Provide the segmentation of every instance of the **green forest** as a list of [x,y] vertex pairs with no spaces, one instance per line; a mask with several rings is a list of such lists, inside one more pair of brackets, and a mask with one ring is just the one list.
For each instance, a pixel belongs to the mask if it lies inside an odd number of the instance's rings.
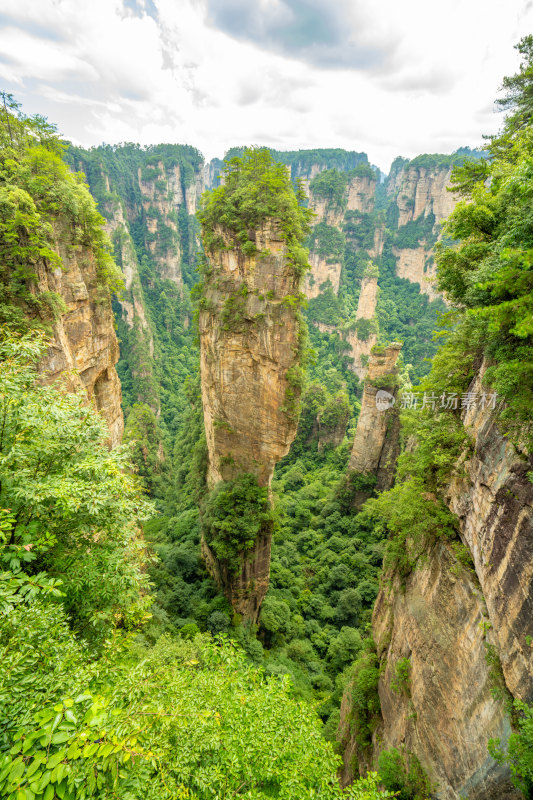
[[[189,145],[104,145],[87,150],[64,141],[45,117],[26,115],[6,93],[0,123],[0,539],[2,564],[0,574],[0,795],[9,800],[287,798],[329,798],[427,800],[435,788],[415,753],[383,748],[376,764],[369,766],[368,755],[381,718],[378,682],[385,669],[372,634],[372,611],[384,575],[407,579],[437,540],[449,544],[458,565],[472,571],[472,557],[460,537],[458,520],[445,503],[446,491],[473,446],[461,420],[461,410],[407,409],[401,411],[401,449],[393,488],[377,494],[375,475],[347,470],[364,391],[343,333],[355,329],[363,342],[375,333],[378,355],[389,341],[403,342],[397,381],[402,392],[465,395],[483,363],[485,388],[497,396],[496,423],[509,441],[531,448],[533,393],[533,36],[520,41],[521,69],[503,82],[504,125],[482,150],[395,160],[389,178],[403,168],[452,169],[452,187],[460,200],[440,231],[431,212],[398,228],[398,204],[365,154],[335,149],[288,151],[235,147],[214,164],[215,178],[200,202],[203,155]],[[270,490],[245,476],[206,492],[207,452],[201,394],[198,316],[205,307],[211,254],[229,248],[260,259],[254,232],[262,220],[279,219],[291,269],[303,279],[310,249],[342,267],[338,294],[329,283],[311,301],[297,296],[302,371],[296,436],[288,454],[277,464]],[[41,382],[39,369],[66,306],[60,293],[43,288],[42,272],[60,270],[67,251],[95,265],[97,303],[112,305],[120,348],[118,364],[125,424],[123,443],[110,450],[105,421],[81,394]],[[248,624],[233,608],[206,568],[201,552],[202,527],[218,556],[230,559],[250,547],[264,524],[273,529],[269,587],[256,624]],[[487,741],[487,755],[509,768],[515,785],[525,798],[533,796],[533,706],[507,697],[514,726],[507,739]],[[438,298],[430,300],[417,284],[397,276],[397,250],[421,244],[436,254]],[[354,774],[367,774],[343,789],[339,784],[341,700],[350,694],[350,728],[355,736]],[[346,211],[346,186],[353,176],[378,184],[373,212]],[[314,164],[322,168],[309,182],[309,191],[343,214],[342,225],[314,224],[303,184]],[[379,291],[375,319],[355,320],[362,277],[377,276]],[[409,659],[397,665],[395,692],[409,691]],[[383,231],[383,253],[371,259],[376,230]],[[227,327],[237,324],[238,302],[227,307]],[[359,511],[354,496],[363,490],[371,497]],[[231,246],[220,234],[220,225],[231,232]]]

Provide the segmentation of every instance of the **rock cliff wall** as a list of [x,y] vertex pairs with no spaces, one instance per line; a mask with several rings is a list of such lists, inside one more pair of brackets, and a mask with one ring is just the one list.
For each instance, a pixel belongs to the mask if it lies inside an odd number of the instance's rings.
[[161,384],[172,382],[172,376],[162,376],[161,355],[168,350],[169,327],[168,314],[173,314],[172,329],[187,328],[190,322],[190,308],[186,290],[197,280],[194,269],[199,247],[197,225],[195,215],[206,181],[215,180],[217,169],[204,166],[202,156],[193,148],[177,145],[166,145],[144,148],[134,145],[96,148],[90,151],[74,148],[68,153],[73,168],[85,172],[91,192],[97,201],[113,244],[115,260],[122,270],[125,286],[124,290],[114,303],[121,346],[120,374],[124,385],[124,398],[126,411],[135,403],[145,403],[168,424],[173,422],[160,401],[164,391]]
[[[521,794],[512,787],[508,771],[499,765],[488,755],[487,742],[490,737],[500,737],[504,743],[511,733],[510,721],[504,699],[493,695],[493,689],[498,688],[487,660],[487,646],[495,641],[494,633],[486,630],[489,622],[484,601],[475,575],[458,561],[452,549],[444,543],[435,543],[425,555],[419,566],[403,583],[392,574],[384,574],[373,617],[373,632],[381,667],[379,686],[381,713],[375,721],[371,748],[367,755],[358,751],[355,737],[350,732],[350,692],[345,693],[340,734],[345,743],[343,781],[349,783],[357,773],[357,763],[362,772],[376,765],[379,752],[395,748],[416,756],[434,788],[430,796],[445,800],[457,800],[467,797],[471,800],[519,800]],[[398,681],[398,664],[408,665],[408,676],[402,683]]]
[[[255,233],[256,247],[269,255],[246,256],[227,239],[228,248],[209,255],[211,274],[207,281],[199,321],[201,360],[202,397],[208,452],[208,486],[212,488],[221,481],[229,481],[245,473],[253,474],[261,487],[269,486],[275,465],[288,451],[296,433],[297,421],[296,406],[299,390],[291,376],[299,361],[300,320],[295,309],[300,280],[287,258],[287,249],[275,221],[267,220]],[[236,611],[249,619],[255,619],[268,586],[271,530],[259,537],[253,551],[243,556],[238,574],[233,575],[220,563],[204,541],[203,550],[208,566],[225,591]]]
[[[471,554],[493,631],[507,688],[514,697],[529,702],[533,701],[533,650],[528,637],[533,637],[533,485],[526,474],[532,469],[532,459],[517,451],[511,442],[498,431],[490,404],[474,403],[465,410],[463,420],[466,430],[475,442],[474,452],[464,460],[464,477],[456,478],[450,485],[446,502],[458,518],[462,540]],[[482,379],[485,369],[484,363],[469,390],[478,399],[483,393]]]
[[450,185],[451,167],[437,165],[433,167],[415,166],[408,163],[392,177],[387,186],[387,192],[390,198],[395,198],[399,213],[398,222],[398,228],[422,216],[428,217],[432,212],[435,217],[435,222],[440,223],[453,211],[456,201],[453,194],[447,191]]
[[[315,213],[312,224],[324,223],[333,229],[342,240],[344,236],[344,223],[348,212],[358,212],[364,215],[372,213],[374,208],[376,180],[368,177],[354,175],[347,180],[343,197],[332,200],[321,196],[307,186],[309,194],[309,205]],[[312,270],[306,277],[304,288],[304,292],[309,299],[316,297],[320,294],[322,284],[329,280],[336,295],[339,290],[342,268],[342,256],[334,256],[322,247],[319,239],[319,248],[311,247],[309,261]],[[374,244],[374,250],[379,250],[380,245],[378,237]],[[317,168],[311,177],[315,177],[321,171]]]
[[[390,488],[393,482],[398,446],[398,412],[396,404],[397,382],[397,369],[396,364],[401,348],[401,344],[393,343],[386,348],[374,349],[370,356],[359,418],[349,463],[349,470],[359,473],[376,475],[377,480],[376,487],[380,491]],[[361,504],[369,495],[363,492],[356,497],[356,506]]]
[[[508,699],[516,698],[530,702],[533,698],[533,489],[527,477],[532,458],[519,451],[498,431],[490,403],[474,402],[463,411],[463,424],[473,443],[460,460],[459,476],[451,480],[444,500],[456,516],[461,543],[434,541],[420,558],[415,570],[403,580],[391,568],[383,577],[373,616],[373,633],[381,666],[379,682],[381,713],[375,721],[371,747],[363,754],[350,727],[351,705],[349,689],[344,695],[341,734],[345,749],[344,780],[349,781],[358,765],[362,771],[376,765],[379,753],[390,748],[403,749],[417,756],[435,788],[432,795],[440,800],[490,800],[522,797],[512,785],[508,768],[497,764],[488,754],[487,741],[493,736],[505,744],[512,730]],[[484,364],[468,391],[480,401],[483,391]],[[409,674],[402,688],[398,686],[398,666],[402,661]]]
[[[387,185],[387,193],[390,201],[396,204],[398,221],[397,226],[399,233],[407,224],[418,225],[418,230],[412,230],[409,242],[402,241],[401,235],[397,237],[397,246],[393,247],[393,253],[397,260],[396,272],[398,276],[420,285],[420,291],[433,299],[437,296],[434,286],[435,273],[433,259],[433,247],[440,234],[440,225],[452,212],[458,200],[457,196],[449,191],[452,167],[445,164],[425,167],[407,163],[397,171],[392,172]],[[424,220],[432,222],[430,226],[422,224]]]
[[36,266],[36,289],[40,292],[56,292],[62,299],[67,309],[60,314],[53,327],[53,338],[49,349],[40,366],[43,383],[50,383],[60,379],[69,391],[83,390],[88,398],[103,415],[109,427],[109,441],[112,447],[120,442],[124,426],[121,405],[121,386],[115,367],[119,357],[119,351],[109,293],[98,280],[96,263],[92,252],[88,247],[72,246],[69,230],[64,226],[56,225],[54,231],[57,252],[62,259],[62,268],[52,270],[41,261]]

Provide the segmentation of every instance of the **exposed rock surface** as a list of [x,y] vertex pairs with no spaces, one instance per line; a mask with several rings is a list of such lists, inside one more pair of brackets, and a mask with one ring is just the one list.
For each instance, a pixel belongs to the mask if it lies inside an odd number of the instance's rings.
[[[312,190],[309,195],[309,204],[315,213],[312,224],[324,222],[341,232],[347,211],[356,211],[366,214],[371,213],[374,207],[376,180],[368,177],[352,176],[347,183],[343,202],[339,204],[318,196]],[[331,282],[334,292],[338,293],[342,268],[341,262],[333,258],[321,255],[311,249],[309,259],[311,271],[306,277],[304,288],[305,295],[310,299],[319,295],[321,291],[320,286],[328,280]],[[380,254],[383,246],[383,241],[376,229],[373,251]],[[317,169],[313,176],[321,171]]]
[[358,211],[364,213],[371,213],[374,209],[376,182],[376,178],[355,176],[349,180],[347,187],[346,206],[346,211]]
[[398,229],[415,220],[427,217],[433,213],[435,220],[433,235],[427,240],[421,238],[417,247],[394,248],[393,253],[397,258],[397,275],[420,285],[420,291],[428,295],[431,301],[438,296],[433,283],[435,276],[433,260],[433,244],[440,231],[440,223],[448,217],[457,203],[458,196],[448,190],[450,186],[451,168],[437,166],[432,168],[407,165],[389,178],[387,190],[389,197],[394,198],[398,209]]
[[[173,212],[178,212],[185,201],[189,214],[194,214],[196,209],[196,192],[189,187],[184,193],[180,168],[178,164],[166,170],[163,163],[159,161],[153,178],[143,178],[139,167],[138,172],[138,181],[142,196],[142,206],[147,225],[149,237],[145,237],[145,246],[152,255],[160,276],[182,286],[180,241],[177,235],[178,229]],[[170,229],[174,235],[165,247],[160,246],[164,228]]]
[[371,332],[366,340],[359,337],[356,330],[349,329],[341,334],[350,347],[350,357],[353,358],[353,364],[349,366],[356,374],[360,381],[363,379],[367,371],[370,354],[372,347],[377,343],[377,333]]
[[[533,651],[530,644],[533,633],[533,488],[527,477],[532,461],[497,430],[491,399],[483,385],[484,363],[469,390],[474,401],[463,411],[463,422],[472,442],[472,449],[466,450],[444,499],[457,517],[460,536],[472,558],[473,569],[458,562],[456,545],[436,541],[420,559],[416,568],[403,583],[393,570],[383,576],[373,615],[373,634],[384,669],[379,682],[381,716],[369,752],[359,760],[361,770],[376,765],[381,750],[403,746],[417,755],[436,787],[433,795],[441,800],[490,800],[522,797],[511,783],[508,768],[499,765],[488,755],[487,744],[491,736],[506,742],[512,729],[505,694],[530,702],[533,698]],[[355,736],[349,730],[350,703],[348,690],[344,698],[342,734],[345,746],[344,780],[351,780],[356,749]],[[391,687],[397,662],[408,657],[410,664],[408,689],[397,693]],[[366,467],[365,454],[359,446],[360,463]]]
[[387,190],[390,196],[396,195],[399,212],[398,227],[402,227],[408,222],[416,219],[421,216],[427,216],[432,212],[435,216],[437,224],[450,215],[458,199],[447,190],[450,184],[451,168],[411,166],[408,164],[402,169],[390,180]]
[[378,280],[377,276],[363,276],[356,314],[356,319],[371,319],[374,315],[376,309],[378,293]]
[[478,399],[464,411],[464,426],[475,442],[474,452],[464,463],[464,477],[455,479],[450,485],[447,503],[459,519],[461,536],[472,556],[496,640],[507,687],[514,697],[531,702],[533,698],[533,650],[527,637],[533,637],[533,486],[526,475],[533,467],[531,459],[518,452],[510,441],[502,436],[496,426],[490,402],[478,402],[485,391],[481,381],[485,370],[484,364],[469,390]]
[[416,248],[405,248],[401,249],[393,248],[393,253],[397,258],[396,272],[398,277],[407,279],[412,282],[420,284],[420,291],[428,295],[431,301],[438,296],[434,286],[434,281],[436,273],[432,256],[433,250],[427,248],[422,244]]
[[330,261],[326,256],[321,256],[316,252],[311,251],[309,257],[309,262],[311,266],[311,270],[306,274],[304,286],[304,291],[308,299],[311,299],[318,296],[321,291],[321,285],[330,280],[333,290],[337,295],[339,288],[342,266],[339,261]]
[[[395,401],[397,376],[396,364],[401,348],[401,344],[393,343],[380,352],[371,353],[365,382],[361,408],[348,469],[361,473],[374,473],[377,477],[377,490],[389,489],[393,482],[398,443],[398,413]],[[362,503],[367,495],[356,498],[356,504]]]
[[[208,485],[213,488],[219,481],[230,480],[244,473],[252,473],[262,487],[270,484],[275,464],[287,453],[296,433],[297,421],[292,405],[299,392],[290,381],[290,369],[298,364],[299,320],[294,307],[294,299],[299,293],[299,279],[287,259],[287,249],[274,222],[268,220],[256,233],[256,245],[261,250],[270,250],[267,256],[245,256],[238,248],[219,251],[208,256],[214,272],[207,283],[204,307],[199,318],[201,361],[202,396],[208,451]],[[255,549],[243,560],[240,573],[234,577],[216,560],[204,541],[204,552],[208,566],[223,586],[236,611],[251,619],[255,618],[268,585],[271,530],[257,540]]]
[[56,228],[56,249],[62,259],[63,269],[51,270],[41,262],[37,266],[37,290],[54,292],[61,296],[66,306],[66,311],[60,315],[54,326],[52,343],[40,366],[43,382],[48,384],[60,379],[69,391],[83,390],[88,398],[103,415],[109,427],[109,440],[112,447],[120,442],[124,426],[121,405],[121,386],[115,367],[119,357],[119,349],[114,327],[110,298],[106,290],[99,285],[95,261],[92,252],[86,248],[73,249],[70,245],[68,231]]
[[[379,682],[381,717],[374,732],[369,764],[360,763],[362,768],[376,765],[379,753],[393,747],[415,753],[435,788],[434,796],[444,800],[456,800],[467,797],[471,800],[517,800],[521,795],[511,784],[508,769],[499,766],[488,754],[487,742],[490,737],[498,737],[506,741],[512,729],[504,700],[493,696],[494,681],[486,657],[486,644],[493,641],[492,632],[486,633],[487,613],[475,575],[457,561],[451,548],[443,543],[436,543],[425,555],[418,567],[402,585],[400,579],[389,574],[384,576],[373,614],[373,634],[381,661],[382,672]],[[348,690],[343,701],[341,733],[345,741],[343,782],[350,783],[357,760],[355,740],[349,730],[350,703]],[[409,659],[409,678],[403,685],[398,685],[396,667],[400,659]]]

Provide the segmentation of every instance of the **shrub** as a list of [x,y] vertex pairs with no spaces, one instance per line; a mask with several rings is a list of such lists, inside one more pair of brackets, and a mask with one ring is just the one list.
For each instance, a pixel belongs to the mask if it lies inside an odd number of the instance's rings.
[[206,542],[213,550],[219,560],[225,561],[230,571],[236,573],[240,566],[240,557],[252,549],[261,531],[273,525],[274,517],[269,501],[267,488],[259,486],[255,477],[250,474],[243,474],[233,481],[220,483],[208,494],[202,504],[202,526]]

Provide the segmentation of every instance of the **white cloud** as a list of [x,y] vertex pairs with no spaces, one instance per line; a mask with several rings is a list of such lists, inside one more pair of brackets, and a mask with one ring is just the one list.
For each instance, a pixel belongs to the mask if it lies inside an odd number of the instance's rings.
[[[220,9],[243,11],[242,0],[215,4],[210,0],[129,0],[94,0],[90,5],[68,0],[4,0],[0,23],[0,74],[4,88],[14,93],[28,113],[44,113],[59,126],[65,136],[85,145],[127,140],[145,143],[167,141],[194,144],[210,158],[235,144],[262,143],[280,148],[341,147],[368,152],[370,159],[385,169],[397,154],[409,156],[480,143],[482,134],[496,131],[502,119],[491,111],[503,75],[515,72],[519,61],[512,45],[532,29],[532,5],[518,0],[508,0],[504,14],[499,0],[456,1],[398,0],[344,0],[328,5],[322,0],[260,0],[244,31]],[[354,49],[375,55],[350,62]],[[296,16],[305,8],[305,26]],[[318,19],[328,30],[314,30]]]

